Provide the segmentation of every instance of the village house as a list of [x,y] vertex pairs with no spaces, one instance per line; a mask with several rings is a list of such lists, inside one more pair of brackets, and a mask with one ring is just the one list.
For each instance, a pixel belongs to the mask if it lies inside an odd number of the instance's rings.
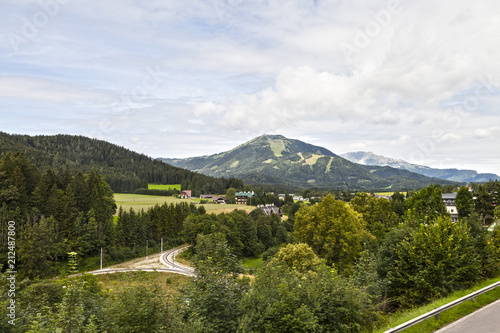
[[204,195],[200,195],[201,200],[202,199],[206,199],[209,200],[214,203],[223,204],[227,203],[224,196],[215,195],[211,194],[206,194]]
[[446,207],[447,211],[450,215],[452,223],[453,222],[457,222],[458,220],[458,211],[456,205],[456,198],[457,192],[452,192],[454,193],[448,193],[442,194],[442,198]]
[[184,190],[180,192],[179,196],[184,199],[188,199],[192,197],[192,191],[190,190]]
[[249,199],[251,199],[254,194],[255,193],[253,191],[249,192],[244,191],[246,192],[236,192],[235,196],[236,198],[236,203],[239,204],[246,205]]
[[276,206],[273,204],[269,204],[265,205],[259,205],[253,210],[259,210],[263,212],[266,216],[271,216],[269,215],[275,214],[282,218],[283,214],[280,208]]

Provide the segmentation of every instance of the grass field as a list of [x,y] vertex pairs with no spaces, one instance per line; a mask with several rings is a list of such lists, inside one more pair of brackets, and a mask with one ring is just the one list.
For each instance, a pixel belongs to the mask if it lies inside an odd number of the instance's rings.
[[179,191],[181,191],[181,184],[166,184],[168,185],[160,184],[148,184],[148,189],[151,190],[162,190],[175,189]]
[[[196,201],[189,199],[182,199],[171,196],[157,196],[133,194],[125,194],[115,193],[114,195],[117,206],[123,208],[126,212],[131,208],[138,213],[141,209],[146,210],[150,207],[152,207],[157,204],[174,204],[182,202],[193,203]],[[251,206],[231,204],[202,204],[208,213],[215,213],[230,212],[236,209],[241,209],[249,212],[255,208]]]
[[[376,192],[373,194],[382,195],[392,196],[395,192]],[[398,192],[404,194],[406,197],[407,192]]]
[[124,291],[126,288],[140,285],[149,286],[155,284],[159,286],[165,293],[175,293],[184,285],[189,281],[190,277],[178,274],[159,272],[143,272],[140,271],[136,272],[126,272],[111,274],[96,275],[99,282],[104,290],[112,290],[118,292]]
[[260,268],[263,264],[262,256],[257,257],[259,258],[243,258],[242,260],[242,264],[243,268],[248,269],[256,269]]

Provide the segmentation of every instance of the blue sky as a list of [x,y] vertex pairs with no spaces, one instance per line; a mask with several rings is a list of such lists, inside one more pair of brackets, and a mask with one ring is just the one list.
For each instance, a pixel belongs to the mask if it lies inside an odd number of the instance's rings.
[[499,34],[500,28],[500,10],[494,1],[371,1],[348,0],[344,1],[301,0],[275,1],[221,0],[153,1],[41,0],[3,0],[0,4],[0,130],[9,133],[32,134],[75,134],[103,139],[154,157],[187,157],[222,152],[261,134],[280,134],[325,147],[336,153],[361,150],[435,167],[469,168],[500,174],[500,111]]

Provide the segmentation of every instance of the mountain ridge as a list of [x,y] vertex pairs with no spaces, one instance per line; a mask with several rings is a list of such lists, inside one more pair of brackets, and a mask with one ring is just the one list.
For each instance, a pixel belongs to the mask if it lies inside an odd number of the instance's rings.
[[160,158],[165,162],[172,165],[215,177],[237,177],[249,183],[258,183],[265,180],[279,184],[301,188],[347,188],[355,190],[380,189],[392,189],[415,188],[425,186],[431,183],[451,183],[435,178],[429,178],[409,172],[403,172],[395,170],[386,169],[374,167],[368,168],[349,161],[323,147],[313,145],[299,140],[287,138],[281,135],[261,135],[225,152],[211,155],[178,159]]
[[339,155],[353,162],[364,165],[373,166],[389,166],[397,169],[401,169],[417,173],[429,177],[435,177],[451,181],[471,183],[469,182],[486,182],[492,179],[500,179],[500,176],[492,173],[479,173],[474,170],[468,170],[452,168],[443,169],[433,168],[427,166],[410,163],[404,160],[391,158],[375,154],[371,152],[358,151],[341,154]]

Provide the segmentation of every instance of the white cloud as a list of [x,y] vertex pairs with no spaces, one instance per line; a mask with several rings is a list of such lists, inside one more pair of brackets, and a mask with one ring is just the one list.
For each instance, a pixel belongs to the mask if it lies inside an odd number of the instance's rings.
[[436,140],[440,143],[447,143],[460,141],[461,138],[463,138],[459,135],[455,133],[446,133],[442,135]]
[[109,95],[99,92],[92,91],[82,88],[77,85],[36,78],[26,77],[0,76],[0,97],[19,99],[28,99],[56,103],[66,103],[72,101],[77,101],[83,103],[108,103],[113,100]]
[[482,139],[492,137],[496,135],[498,135],[498,127],[494,126],[496,127],[484,128],[479,128],[474,131],[474,137],[478,139]]
[[408,144],[411,141],[411,137],[408,135],[401,135],[399,138],[390,142],[390,145],[395,146],[400,146]]
[[[347,60],[339,45],[354,44],[360,31],[364,34],[390,6],[389,0],[357,1],[288,1],[284,2],[229,0],[146,1],[71,1],[15,54],[5,37],[8,32],[22,33],[23,17],[31,18],[40,9],[39,2],[6,0],[0,4],[6,19],[0,22],[0,34],[5,42],[0,47],[3,75],[0,79],[0,102],[3,109],[26,115],[37,114],[22,121],[10,114],[5,116],[4,130],[84,133],[97,132],[102,138],[120,142],[155,156],[170,155],[173,148],[163,144],[166,139],[182,147],[175,154],[195,155],[201,142],[213,152],[231,148],[228,142],[241,142],[263,133],[283,134],[293,138],[317,138],[316,143],[339,153],[355,147],[387,152],[390,156],[408,159],[409,152],[422,150],[417,144],[431,139],[435,148],[424,152],[424,161],[429,163],[483,161],[485,155],[500,153],[497,143],[500,101],[498,60],[500,56],[498,6],[493,0],[401,1],[401,10],[391,15],[378,32],[368,35],[368,43]],[[136,100],[130,98],[134,88],[142,86],[147,66],[160,69],[161,84]]]

